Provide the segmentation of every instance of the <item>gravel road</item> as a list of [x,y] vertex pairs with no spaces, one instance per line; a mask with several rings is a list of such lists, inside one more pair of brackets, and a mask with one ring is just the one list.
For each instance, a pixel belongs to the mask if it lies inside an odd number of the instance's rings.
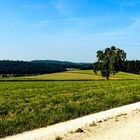
[[65,140],[140,140],[140,110],[135,110],[128,114],[124,114],[114,117],[110,118],[107,120],[101,121],[103,122],[94,123],[89,126],[83,127],[85,128],[80,128],[73,132],[71,132],[67,134],[64,134],[66,135],[61,137]]

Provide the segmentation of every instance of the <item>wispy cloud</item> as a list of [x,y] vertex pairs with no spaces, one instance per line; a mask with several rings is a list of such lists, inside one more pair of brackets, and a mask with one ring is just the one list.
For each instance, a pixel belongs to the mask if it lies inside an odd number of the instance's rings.
[[110,0],[111,2],[124,6],[128,6],[129,7],[134,6],[138,4],[140,4],[140,1],[138,0],[112,0],[114,1]]
[[73,7],[70,7],[70,3],[66,3],[69,1],[65,0],[52,0],[50,3],[50,5],[54,8],[62,15],[67,16],[65,15],[69,16],[73,15],[72,14],[71,8]]
[[138,4],[140,4],[140,1],[138,0],[124,0],[123,3],[124,6],[134,6]]
[[64,7],[63,0],[56,0],[52,2],[51,5],[59,10],[62,10]]
[[49,9],[57,11],[60,15],[69,16],[71,16],[72,13],[70,5],[67,0],[47,0],[47,2],[39,3],[41,2],[35,3],[36,2],[32,3],[28,4],[29,3],[21,5],[21,7],[27,10],[40,10],[45,9],[49,8],[47,9],[51,10]]
[[66,33],[64,38],[64,35],[62,34],[60,34],[57,38],[57,39],[62,41],[65,38],[65,42],[72,42],[79,41],[84,43],[85,42],[93,42],[93,46],[95,44],[99,44],[110,43],[114,44],[116,43],[124,45],[132,45],[136,46],[140,45],[140,39],[139,41],[140,32],[139,34],[140,26],[140,20],[139,18],[135,18],[134,20],[133,18],[133,22],[125,27],[118,29],[113,29],[112,31],[96,33],[82,33],[76,32],[78,33],[72,32],[67,34]]
[[125,8],[131,8],[137,5],[140,5],[140,0],[112,0],[114,1],[110,0],[111,2],[116,3],[119,7],[120,16],[121,14],[122,16],[125,12]]
[[29,10],[40,10],[48,8],[48,4],[43,4],[35,3],[33,4],[27,4],[20,6],[23,8]]

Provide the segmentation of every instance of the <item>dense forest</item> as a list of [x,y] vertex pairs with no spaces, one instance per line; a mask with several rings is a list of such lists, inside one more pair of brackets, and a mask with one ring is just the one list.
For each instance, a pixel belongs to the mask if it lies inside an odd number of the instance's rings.
[[66,69],[60,66],[55,65],[51,64],[46,65],[48,64],[27,62],[21,61],[15,61],[3,60],[5,61],[0,61],[0,74],[14,74],[16,76],[24,75],[28,75],[35,74],[33,75],[40,74],[49,73],[58,72],[65,71]]
[[90,66],[91,65],[92,67],[92,64],[88,63],[77,63],[65,61],[50,60],[35,60],[30,62],[35,63],[39,63],[49,65],[53,65],[65,68],[70,68],[83,69]]
[[29,62],[21,61],[15,61],[5,60],[1,60],[0,63],[0,75],[5,76],[11,75],[15,76],[28,75],[33,75],[49,73],[59,72],[66,71],[68,67],[69,68],[74,68],[81,69],[81,68],[86,66],[90,64],[83,63],[79,63],[65,62],[60,61],[44,60],[38,60]]

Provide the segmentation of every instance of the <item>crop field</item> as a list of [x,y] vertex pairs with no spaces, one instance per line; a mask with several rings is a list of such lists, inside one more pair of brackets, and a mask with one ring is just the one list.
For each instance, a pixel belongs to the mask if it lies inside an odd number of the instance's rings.
[[[140,80],[124,80],[118,79],[120,80],[112,80],[108,81],[106,80],[80,81],[25,81],[6,81],[0,82],[0,137],[4,137],[6,136],[15,134],[29,130],[46,126],[72,119],[89,114],[105,110],[123,105],[140,101]],[[138,77],[137,75],[131,75],[128,79],[133,76]],[[128,77],[124,73],[119,74]],[[82,74],[79,74],[80,79]],[[46,75],[44,75],[44,76],[46,80]],[[43,75],[40,75],[41,78]]]

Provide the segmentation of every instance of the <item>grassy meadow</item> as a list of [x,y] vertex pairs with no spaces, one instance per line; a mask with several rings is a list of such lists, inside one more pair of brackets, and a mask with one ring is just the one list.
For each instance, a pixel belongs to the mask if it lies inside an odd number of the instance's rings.
[[[101,111],[135,102],[140,101],[140,76],[121,72],[110,78],[112,79],[108,81],[101,77],[100,74],[96,75],[92,74],[92,71],[70,71],[72,72],[57,73],[53,74],[43,75],[24,77],[1,78],[0,87],[0,137],[4,137],[6,136],[15,134],[29,130],[46,126],[72,119],[89,114]],[[15,81],[19,79],[21,81]]]
[[[0,81],[77,81],[84,80],[82,81],[90,80],[88,81],[93,80],[91,81],[96,80],[107,80],[101,76],[100,72],[99,71],[97,75],[95,74],[94,74],[92,70],[76,70],[74,71],[62,72],[50,74],[45,74],[33,76],[14,77],[10,77],[0,78]],[[120,72],[115,75],[111,75],[110,79],[114,80],[118,79],[127,80],[125,79],[129,80],[134,79],[132,80],[136,79],[140,79],[140,75],[133,74],[121,72]]]

